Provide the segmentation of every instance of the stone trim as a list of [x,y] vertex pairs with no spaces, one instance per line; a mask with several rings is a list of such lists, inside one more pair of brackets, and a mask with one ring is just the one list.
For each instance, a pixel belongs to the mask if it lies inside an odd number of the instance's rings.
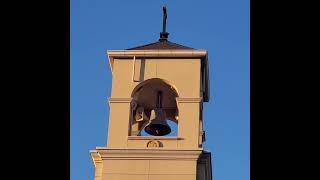
[[177,103],[199,103],[203,102],[203,98],[201,97],[177,97],[176,99]]
[[91,157],[92,157],[95,168],[95,175],[94,180],[102,180],[102,178],[103,164],[102,159],[100,155],[97,151],[93,150],[91,152],[90,150]]
[[91,156],[95,167],[97,166],[97,163],[102,163],[102,159],[98,151],[94,150],[91,150],[90,153]]
[[133,98],[129,97],[131,98],[115,98],[109,97],[111,98],[108,98],[109,105],[111,103],[130,103],[131,102]]
[[181,150],[173,149],[113,149],[102,147],[97,147],[96,150],[99,154],[102,160],[107,159],[127,159],[125,160],[134,159],[139,159],[156,160],[154,159],[161,160],[177,159],[184,160],[198,160],[198,159],[201,154],[203,150],[199,148],[200,149],[179,149]]
[[165,50],[109,50],[107,51],[107,55],[110,57],[130,57],[134,56],[155,57],[178,57],[176,56],[183,57],[204,57],[208,54],[206,50],[181,50],[172,50],[169,49]]

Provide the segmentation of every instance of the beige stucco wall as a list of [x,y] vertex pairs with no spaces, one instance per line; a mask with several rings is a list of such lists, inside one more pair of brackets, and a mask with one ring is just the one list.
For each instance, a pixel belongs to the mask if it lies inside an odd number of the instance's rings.
[[151,176],[155,178],[163,176],[172,177],[180,175],[187,176],[195,177],[196,173],[196,162],[189,160],[190,161],[184,160],[179,161],[173,160],[118,160],[107,160],[103,162],[103,176],[102,174],[103,179],[109,179],[109,178],[113,179],[113,177],[126,176],[136,175],[145,176]]
[[[192,147],[196,148],[199,147],[199,109],[201,101],[200,92],[200,74],[201,59],[197,58],[193,59],[185,59],[145,59],[144,76],[144,80],[155,78],[160,78],[165,80],[176,89],[179,95],[178,102],[178,106],[181,117],[178,126],[178,137],[183,138],[177,143],[169,141],[171,142],[164,143],[170,145],[165,147],[175,147],[173,146],[184,148]],[[119,148],[134,147],[136,142],[136,147],[142,148],[146,145],[141,146],[141,141],[130,141],[126,140],[129,133],[130,100],[133,89],[141,82],[133,82],[133,70],[134,60],[132,59],[115,59],[113,67],[112,92],[111,94],[109,122],[108,141],[107,147],[114,148]],[[111,101],[118,98],[123,100],[120,102]],[[187,100],[192,98],[197,100],[190,102]]]
[[[140,58],[136,58],[130,55],[131,51],[125,51],[131,56],[124,59],[109,57],[112,70],[112,88],[110,97],[108,99],[109,107],[108,144],[104,147],[97,148],[90,152],[95,166],[95,180],[175,180],[179,179],[188,180],[211,180],[211,163],[211,159],[207,157],[203,159],[202,138],[202,123],[200,107],[202,106],[203,100],[201,89],[201,57],[193,57],[198,53],[203,55],[203,52],[189,51],[181,51],[179,55],[172,53],[167,54],[175,57]],[[178,133],[177,137],[165,137],[153,136],[143,137],[130,135],[130,104],[132,100],[131,94],[135,87],[144,81],[153,78],[158,78],[162,79],[174,88],[178,94],[176,101],[179,110],[178,129]],[[160,142],[161,147],[146,147],[150,141],[155,141]],[[166,52],[151,52],[149,53],[161,54],[165,56]],[[149,52],[135,51],[134,53],[144,54]]]
[[[160,78],[169,81],[178,91],[180,97],[199,97],[200,93],[200,65],[201,61],[198,57],[198,59],[151,59],[145,58],[145,63],[144,80],[155,78]],[[112,84],[112,90],[111,97],[116,98],[131,97],[131,93],[134,88],[140,82],[133,82],[132,78],[133,74],[133,68],[134,62],[133,58],[131,59],[114,59],[113,67]],[[138,61],[139,59],[135,59]]]

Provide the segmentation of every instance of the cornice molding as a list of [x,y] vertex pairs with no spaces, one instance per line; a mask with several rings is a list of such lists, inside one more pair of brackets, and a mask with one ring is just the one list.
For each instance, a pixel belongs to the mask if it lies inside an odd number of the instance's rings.
[[130,103],[131,102],[133,98],[129,97],[131,98],[115,98],[109,97],[111,98],[108,98],[109,105],[111,103]]
[[203,57],[207,55],[208,54],[206,50],[193,50],[195,49],[189,50],[171,50],[168,49],[164,50],[109,50],[107,51],[107,55],[110,57],[131,57],[135,56],[148,57]]
[[90,153],[91,156],[95,167],[97,166],[97,163],[102,163],[102,159],[98,151],[94,150],[91,150]]
[[177,97],[176,99],[177,103],[201,103],[203,100],[203,98],[201,97]]
[[169,159],[190,160],[198,160],[198,159],[201,154],[203,150],[199,148],[199,149],[195,150],[185,149],[180,150],[174,149],[111,149],[103,147],[97,147],[95,151],[99,154],[102,160],[107,159],[141,159],[156,160],[154,159],[160,160]]

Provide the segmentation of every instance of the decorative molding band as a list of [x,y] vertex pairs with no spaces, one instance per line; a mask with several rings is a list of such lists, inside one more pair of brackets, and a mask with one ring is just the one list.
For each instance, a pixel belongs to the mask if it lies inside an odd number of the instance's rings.
[[95,167],[97,166],[97,163],[102,163],[102,159],[98,151],[94,150],[91,150],[90,153],[91,156]]
[[107,51],[107,55],[110,57],[131,57],[135,56],[148,57],[203,57],[208,55],[206,54],[208,54],[206,50],[200,50],[202,49],[198,50],[109,50]]
[[117,149],[99,148],[97,147],[96,151],[97,151],[103,160],[108,159],[127,159],[125,160],[134,159],[142,159],[155,160],[153,159],[159,160],[170,159],[191,160],[198,160],[199,156],[201,155],[203,150],[202,149],[196,150],[192,150],[162,149]]
[[177,103],[200,103],[204,100],[203,99],[202,97],[196,97],[192,98],[194,97],[189,98],[183,97],[181,98],[177,97],[176,99]]
[[108,98],[109,104],[112,103],[130,103],[131,102],[133,98],[129,97],[131,98]]

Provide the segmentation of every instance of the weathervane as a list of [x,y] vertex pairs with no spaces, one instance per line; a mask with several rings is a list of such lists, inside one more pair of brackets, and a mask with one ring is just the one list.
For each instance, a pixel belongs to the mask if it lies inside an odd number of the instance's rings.
[[160,37],[159,41],[167,41],[167,39],[169,34],[170,33],[166,32],[166,25],[167,15],[167,11],[166,6],[163,6],[163,28],[161,34],[160,32]]

